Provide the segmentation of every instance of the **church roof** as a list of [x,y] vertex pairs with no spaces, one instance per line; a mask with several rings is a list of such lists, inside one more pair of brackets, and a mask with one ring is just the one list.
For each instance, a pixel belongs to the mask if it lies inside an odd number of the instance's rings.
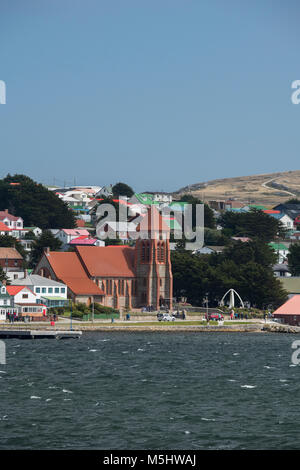
[[66,284],[74,294],[81,295],[104,295],[103,290],[98,287],[93,281],[88,278],[87,274],[82,265],[76,252],[51,252],[45,255],[57,278]]
[[135,249],[131,247],[125,246],[90,247],[78,246],[77,249],[78,254],[86,268],[90,276],[101,277],[135,277],[134,264],[134,255]]

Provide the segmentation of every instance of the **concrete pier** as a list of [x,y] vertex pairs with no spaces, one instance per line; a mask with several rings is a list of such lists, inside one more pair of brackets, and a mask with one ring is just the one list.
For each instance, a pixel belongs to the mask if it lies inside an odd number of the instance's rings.
[[56,330],[37,330],[31,329],[33,330],[11,329],[2,329],[0,332],[0,338],[7,338],[30,339],[77,339],[81,337],[83,331],[60,330],[62,331]]

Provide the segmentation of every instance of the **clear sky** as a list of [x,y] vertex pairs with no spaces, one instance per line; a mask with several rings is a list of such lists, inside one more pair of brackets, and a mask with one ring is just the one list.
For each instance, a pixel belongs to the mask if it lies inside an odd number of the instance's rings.
[[291,103],[291,83],[300,78],[300,2],[295,0],[146,0],[0,0],[0,80],[6,81],[7,103],[0,106],[0,126],[1,176],[9,173],[24,173],[43,183],[69,183],[101,185],[123,181],[133,186],[135,190],[176,190],[185,185],[217,178],[299,169],[300,106]]

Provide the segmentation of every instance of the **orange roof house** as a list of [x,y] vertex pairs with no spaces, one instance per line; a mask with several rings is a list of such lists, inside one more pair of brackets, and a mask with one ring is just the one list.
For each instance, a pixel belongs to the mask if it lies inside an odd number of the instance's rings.
[[15,248],[11,247],[0,247],[0,265],[3,269],[11,271],[15,270],[19,270],[22,268],[23,262],[23,258],[21,255]]
[[1,221],[0,222],[0,232],[1,236],[3,233],[3,235],[7,234],[13,230],[6,225],[6,224]]
[[65,283],[68,287],[68,295],[76,301],[84,302],[88,304],[93,301],[115,308],[132,308],[152,305],[157,310],[161,304],[167,305],[172,309],[172,276],[169,243],[168,237],[164,237],[164,233],[169,232],[169,228],[163,221],[160,215],[146,226],[143,219],[140,225],[141,231],[148,231],[153,236],[147,240],[139,238],[136,242],[135,247],[121,246],[108,246],[104,247],[90,246],[76,246],[75,252],[54,252],[46,251],[35,269],[35,273]]
[[273,312],[273,316],[277,319],[278,319],[283,323],[285,323],[293,325],[300,325],[300,295],[295,295],[289,299],[280,307],[275,311]]

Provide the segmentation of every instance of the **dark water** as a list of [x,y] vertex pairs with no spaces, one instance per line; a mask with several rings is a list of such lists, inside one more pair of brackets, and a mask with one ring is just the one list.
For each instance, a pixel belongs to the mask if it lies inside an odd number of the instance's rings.
[[52,340],[6,340],[7,365],[0,365],[0,449],[279,449],[300,449],[299,426],[300,422],[299,388],[300,366],[291,366],[292,341],[300,338],[293,335],[204,333],[196,334],[170,333],[87,333],[79,340],[56,341]]

